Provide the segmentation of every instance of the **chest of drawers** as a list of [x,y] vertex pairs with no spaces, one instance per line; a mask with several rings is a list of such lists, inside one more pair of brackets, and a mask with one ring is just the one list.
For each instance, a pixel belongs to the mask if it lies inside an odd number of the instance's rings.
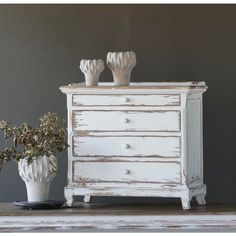
[[89,202],[92,196],[129,196],[152,197],[173,197],[181,199],[183,209],[190,209],[190,201],[194,196],[199,204],[205,204],[206,186],[203,182],[203,135],[202,112],[202,95],[207,88],[204,82],[182,82],[176,83],[170,82],[168,83],[133,83],[129,86],[114,87],[111,83],[102,83],[98,86],[92,87],[87,87],[82,84],[76,84],[60,87],[61,91],[67,95],[68,123],[68,142],[70,146],[68,153],[68,182],[65,188],[65,195],[68,207],[75,203],[75,196],[83,195],[85,202]]

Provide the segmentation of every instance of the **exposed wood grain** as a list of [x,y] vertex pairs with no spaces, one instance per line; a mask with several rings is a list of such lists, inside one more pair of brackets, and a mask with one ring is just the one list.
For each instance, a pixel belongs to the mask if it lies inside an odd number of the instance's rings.
[[[192,188],[187,187],[185,184],[167,183],[155,183],[155,187],[153,183],[147,183],[139,182],[141,183],[131,182],[89,182],[83,181],[76,184],[69,185],[65,188],[67,197],[70,196],[86,195],[95,196],[128,196],[151,197],[164,197],[181,198],[182,202],[184,199],[184,203],[189,204],[193,197],[202,194],[204,195],[206,191],[206,187],[204,184],[196,186]],[[190,208],[184,208],[186,210]]]
[[139,131],[117,131],[116,132],[112,131],[101,131],[97,132],[91,131],[74,131],[73,133],[72,131],[72,136],[91,136],[98,137],[96,136],[103,137],[101,136],[105,137],[109,136],[110,137],[118,137],[116,136],[123,137],[131,136],[150,137],[179,137],[181,136],[181,132],[166,132],[150,131],[146,131],[142,133]]
[[167,157],[149,156],[142,157],[140,156],[81,156],[77,157],[73,156],[72,159],[74,161],[95,162],[93,161],[104,162],[174,162],[178,160],[180,163],[181,161],[181,159],[174,157]]
[[72,106],[70,107],[74,110],[81,111],[95,111],[93,110],[100,111],[112,111],[110,110],[117,111],[151,111],[149,112],[158,111],[180,111],[182,107],[178,106]]
[[236,204],[222,203],[209,203],[204,206],[199,206],[194,202],[192,211],[183,211],[178,203],[179,200],[174,200],[171,202],[155,202],[149,203],[141,201],[134,203],[131,198],[128,203],[92,203],[88,205],[83,204],[83,202],[78,202],[76,207],[72,208],[64,206],[58,209],[38,210],[30,210],[24,209],[17,207],[11,202],[0,203],[0,217],[27,216],[31,217],[32,216],[45,216],[65,216],[88,215],[86,216],[95,215],[127,215],[133,215],[137,214],[142,215],[183,215],[187,216],[192,215],[194,216],[199,215],[210,215],[208,214],[217,215],[236,215]]
[[127,93],[128,90],[130,94],[131,93],[134,92],[139,92],[144,93],[144,90],[148,90],[148,94],[156,93],[161,90],[174,90],[180,92],[186,90],[200,90],[204,91],[208,88],[207,87],[204,82],[160,82],[158,83],[131,83],[130,86],[114,86],[113,83],[99,83],[99,86],[87,86],[83,83],[80,83],[67,86],[62,86],[61,85],[60,90],[65,93],[74,93],[74,94],[86,92],[86,93],[90,93],[99,94],[99,90],[106,93],[112,93],[115,91],[123,91],[123,93]]
[[185,211],[181,210],[180,205],[175,203],[149,203],[135,204],[131,202],[127,204],[84,204],[80,203],[77,208],[64,208],[56,210],[44,210],[30,211],[17,208],[11,203],[0,203],[0,232],[51,232],[79,232],[83,231],[90,232],[94,231],[98,232],[107,231],[114,231],[112,232],[125,231],[129,232],[131,231],[142,232],[157,231],[167,231],[176,232],[185,230],[194,232],[203,231],[222,230],[236,232],[236,204],[209,204],[206,206],[197,206],[193,203],[192,211]]

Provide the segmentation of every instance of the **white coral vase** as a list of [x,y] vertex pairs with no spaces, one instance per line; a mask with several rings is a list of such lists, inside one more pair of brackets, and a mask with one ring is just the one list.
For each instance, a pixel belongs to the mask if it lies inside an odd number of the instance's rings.
[[46,156],[42,156],[40,157],[35,159],[30,163],[27,162],[27,158],[23,159],[19,161],[18,166],[19,174],[25,183],[27,190],[28,201],[45,201],[49,199],[49,191],[51,182],[55,176],[57,171],[57,161],[56,157],[52,156],[48,157]]
[[135,52],[129,51],[127,52],[108,52],[107,57],[107,64],[108,66],[111,70],[113,75],[114,83],[115,86],[126,86],[130,84],[130,81],[131,73],[136,64],[136,56]]
[[98,84],[99,78],[101,73],[104,69],[104,64],[103,60],[100,59],[96,60],[86,60],[84,59],[80,61],[80,68],[83,73],[84,73],[85,77],[85,82],[87,86],[97,86]]

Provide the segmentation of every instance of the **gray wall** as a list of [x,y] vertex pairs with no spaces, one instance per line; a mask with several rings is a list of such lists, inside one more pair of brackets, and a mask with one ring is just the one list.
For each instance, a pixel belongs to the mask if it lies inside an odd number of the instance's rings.
[[[59,86],[74,82],[83,81],[83,75],[77,67],[81,58],[100,58],[105,59],[107,51],[135,50],[138,62],[132,74],[132,81],[183,81],[200,80],[205,81],[210,88],[204,96],[204,167],[205,181],[208,187],[207,202],[236,202],[236,155],[235,151],[236,141],[236,97],[235,93],[236,77],[236,5],[0,5],[0,107],[0,118],[19,124],[26,120],[36,126],[39,116],[49,111],[57,112],[66,119],[66,97],[58,90]],[[26,200],[26,195],[24,183],[19,177],[16,163],[7,163],[0,174],[0,201]],[[51,187],[51,198],[63,199],[63,188],[66,183],[67,153],[58,155],[59,165],[59,172]],[[111,73],[107,67],[101,77],[101,81],[112,81]],[[122,201],[114,197],[113,199],[97,199],[104,201]],[[161,201],[155,198],[144,201]],[[124,201],[133,201],[131,198]],[[143,201],[136,198],[135,201]]]

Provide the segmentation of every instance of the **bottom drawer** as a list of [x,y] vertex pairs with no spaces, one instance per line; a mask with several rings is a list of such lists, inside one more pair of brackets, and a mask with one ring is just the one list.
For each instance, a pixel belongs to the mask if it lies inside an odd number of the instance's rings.
[[73,161],[73,182],[79,182],[83,183],[88,182],[134,182],[164,183],[181,183],[181,170],[179,162],[135,162],[137,163],[129,162],[91,162]]

